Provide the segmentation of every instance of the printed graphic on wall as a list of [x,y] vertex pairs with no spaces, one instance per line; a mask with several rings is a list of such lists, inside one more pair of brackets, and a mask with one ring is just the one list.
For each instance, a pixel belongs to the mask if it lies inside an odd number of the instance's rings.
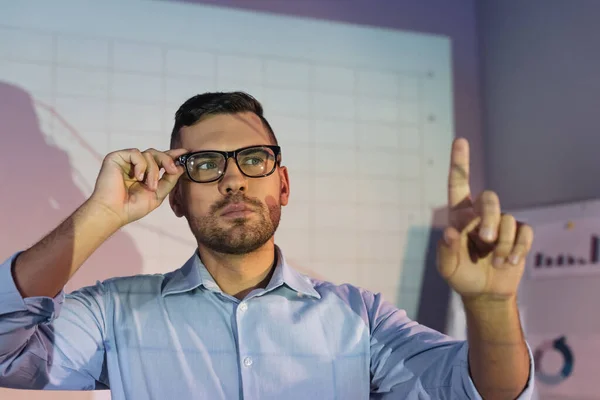
[[[549,340],[538,346],[534,352],[535,369],[536,379],[546,384],[553,385],[561,383],[572,374],[574,362],[574,357],[571,349],[567,343],[566,336],[562,336],[553,340]],[[550,351],[557,351],[562,359],[562,366],[555,372],[550,372],[544,369],[544,356]]]
[[575,221],[560,221],[534,226],[535,232],[535,239],[529,257],[529,277],[537,278],[593,275],[600,274],[600,225],[599,220],[595,219],[583,219]]

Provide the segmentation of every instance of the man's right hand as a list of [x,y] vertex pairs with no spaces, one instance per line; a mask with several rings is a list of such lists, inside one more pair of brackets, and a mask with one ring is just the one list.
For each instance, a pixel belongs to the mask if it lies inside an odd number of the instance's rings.
[[[107,155],[104,160],[89,202],[106,208],[118,218],[121,227],[145,216],[158,207],[175,186],[179,178],[185,171],[183,167],[175,164],[174,160],[188,151],[184,149],[176,149],[163,152],[153,149],[149,149],[143,152],[137,149],[127,149],[113,152]],[[164,171],[162,177],[159,175]]]

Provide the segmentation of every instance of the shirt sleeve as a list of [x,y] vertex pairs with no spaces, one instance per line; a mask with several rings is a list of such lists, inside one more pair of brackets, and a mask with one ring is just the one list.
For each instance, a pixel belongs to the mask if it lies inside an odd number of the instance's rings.
[[[380,294],[366,292],[363,296],[368,309],[371,338],[370,346],[371,352],[371,390],[373,399],[419,398],[436,399],[482,399],[470,377],[468,365],[468,342],[453,339],[448,336],[410,320],[404,311],[383,300]],[[533,358],[528,345],[531,364],[527,386],[517,400],[532,400],[534,369]]]
[[21,389],[88,390],[99,389],[108,387],[105,363],[104,333],[105,329],[103,297],[104,291],[102,284],[82,289],[66,296],[62,291],[55,297],[37,297],[23,298],[16,287],[12,274],[12,265],[18,253],[0,264],[0,386]]

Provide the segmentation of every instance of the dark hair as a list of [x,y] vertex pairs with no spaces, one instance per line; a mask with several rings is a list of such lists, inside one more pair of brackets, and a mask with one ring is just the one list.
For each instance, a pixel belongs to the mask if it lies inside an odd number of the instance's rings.
[[275,145],[278,145],[276,137],[270,125],[263,115],[263,108],[259,101],[250,95],[244,92],[237,91],[235,92],[211,92],[195,95],[183,103],[179,108],[175,114],[175,121],[171,136],[170,145],[171,149],[179,146],[180,140],[180,129],[183,127],[192,126],[203,118],[210,115],[229,114],[234,114],[244,112],[252,112],[258,116],[269,133]]

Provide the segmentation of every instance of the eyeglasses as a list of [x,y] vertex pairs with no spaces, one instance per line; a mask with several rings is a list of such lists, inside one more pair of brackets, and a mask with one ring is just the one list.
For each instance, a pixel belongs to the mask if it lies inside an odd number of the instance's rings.
[[190,153],[181,156],[177,158],[176,163],[185,167],[188,177],[193,181],[199,183],[207,183],[217,181],[225,174],[229,158],[234,158],[239,169],[245,176],[253,178],[265,177],[271,175],[275,170],[281,159],[281,150],[279,146],[269,145],[263,145],[261,146],[253,146],[241,148],[233,151],[225,151],[209,150]]

